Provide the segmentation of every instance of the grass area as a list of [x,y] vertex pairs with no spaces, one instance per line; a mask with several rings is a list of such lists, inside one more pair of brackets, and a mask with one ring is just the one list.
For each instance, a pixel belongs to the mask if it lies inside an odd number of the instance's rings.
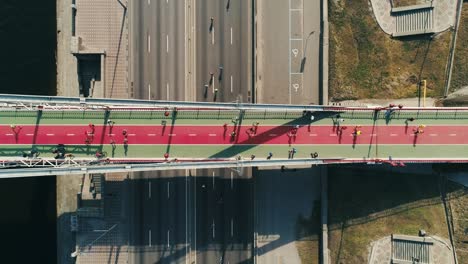
[[468,2],[465,1],[463,4],[461,17],[457,39],[457,44],[455,52],[455,56],[452,75],[451,86],[451,90],[452,92],[461,88],[468,85],[468,44]]
[[321,233],[320,224],[320,212],[321,208],[319,199],[318,201],[314,201],[313,210],[310,217],[304,218],[302,217],[297,220],[296,229],[296,235],[298,239],[295,243],[300,257],[303,264],[319,264],[320,247],[319,249],[320,231]]
[[418,80],[427,79],[427,96],[435,97],[443,95],[445,66],[447,59],[451,34],[447,32],[439,34],[433,38],[426,36],[409,37],[398,39],[393,38],[383,32],[372,15],[371,9],[367,0],[357,0],[355,1],[330,1],[330,59],[329,63],[330,75],[329,89],[330,89],[330,101],[366,98],[403,98],[416,96],[418,89]]
[[458,263],[468,263],[468,190],[465,189],[463,195],[458,195],[458,193],[454,195],[449,194],[450,200],[450,206],[453,218],[454,230],[454,240],[458,258],[461,261]]
[[444,210],[439,193],[439,180],[437,176],[419,175],[410,175],[402,173],[392,173],[375,169],[355,169],[332,167],[329,171],[329,246],[331,252],[331,263],[367,263],[371,242],[393,233],[398,234],[417,235],[418,229],[424,229],[430,234],[439,236],[448,239],[447,227]]
[[318,264],[319,262],[319,239],[315,239],[317,240],[313,240],[297,241],[295,242],[301,261],[302,264]]

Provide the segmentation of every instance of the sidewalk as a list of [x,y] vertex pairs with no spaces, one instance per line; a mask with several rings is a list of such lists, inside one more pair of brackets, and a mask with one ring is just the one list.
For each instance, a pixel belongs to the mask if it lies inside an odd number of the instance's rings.
[[[456,1],[452,0],[433,0],[434,12],[434,29],[436,33],[446,30],[455,24],[456,8]],[[373,12],[376,19],[379,25],[384,32],[390,35],[396,34],[396,17],[392,16],[391,13],[392,4],[391,3],[392,0],[371,0]]]

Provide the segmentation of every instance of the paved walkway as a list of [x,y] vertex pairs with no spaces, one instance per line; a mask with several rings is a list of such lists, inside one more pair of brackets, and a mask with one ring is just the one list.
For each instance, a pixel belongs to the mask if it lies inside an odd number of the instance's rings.
[[[433,0],[434,12],[434,30],[436,33],[446,30],[455,24],[456,10],[456,1],[452,0]],[[376,19],[379,25],[384,32],[390,35],[396,34],[396,17],[391,16],[392,0],[371,0],[372,8]]]

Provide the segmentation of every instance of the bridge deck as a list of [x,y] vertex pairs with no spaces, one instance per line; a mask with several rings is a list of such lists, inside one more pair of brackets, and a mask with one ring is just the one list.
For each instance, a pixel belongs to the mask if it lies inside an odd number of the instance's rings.
[[[78,158],[95,158],[96,151],[106,152],[109,159],[162,160],[165,153],[169,153],[170,158],[185,159],[232,159],[239,156],[250,159],[251,155],[255,155],[257,159],[265,159],[270,151],[273,155],[272,159],[288,159],[289,151],[293,148],[297,149],[294,158],[310,158],[310,153],[317,152],[320,158],[342,158],[362,160],[377,159],[411,160],[426,159],[453,160],[468,160],[468,121],[468,111],[450,109],[428,110],[394,109],[390,112],[387,108],[379,111],[362,109],[329,111],[307,113],[278,111],[280,112],[249,110],[243,112],[232,110],[182,110],[165,112],[166,110],[70,110],[46,110],[36,111],[21,109],[0,110],[0,159],[15,159],[21,157],[23,153],[37,148],[42,158],[52,158],[56,155],[51,152],[60,144],[64,144],[67,152]],[[418,134],[413,133],[419,125],[425,125],[424,133]],[[248,132],[258,122],[256,133]],[[356,127],[362,133],[356,137],[353,133]],[[94,132],[88,124],[95,124]],[[231,137],[233,131],[237,134]],[[128,135],[123,134],[124,129]]]

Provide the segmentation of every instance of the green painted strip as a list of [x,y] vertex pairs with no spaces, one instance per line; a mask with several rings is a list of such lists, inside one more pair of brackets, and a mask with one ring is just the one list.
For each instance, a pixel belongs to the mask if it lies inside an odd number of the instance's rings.
[[[404,158],[468,158],[467,146],[461,145],[379,145],[376,149],[375,145],[356,145],[354,148],[350,145],[303,145],[289,147],[288,145],[276,145],[272,146],[264,145],[237,145],[233,146],[217,145],[173,145],[169,147],[166,145],[129,145],[125,156],[125,149],[123,145],[117,145],[113,154],[115,158],[162,158],[165,152],[169,152],[172,158],[230,158],[240,155],[245,158],[249,158],[252,154],[259,158],[265,158],[270,151],[274,154],[273,158],[287,158],[289,150],[295,147],[297,150],[295,157],[310,157],[310,152],[318,152],[321,158],[382,158],[386,159],[391,155],[393,159]],[[21,156],[23,152],[31,150],[31,145],[10,145],[0,147],[0,156],[7,157]],[[99,146],[66,146],[67,152],[73,154],[77,157],[93,157]],[[36,146],[42,157],[53,157],[52,151],[55,146],[45,145]],[[109,157],[112,157],[112,147],[109,145],[104,145],[101,150],[107,152]]]
[[[45,111],[40,115],[35,111],[17,110],[19,111],[0,111],[0,123],[7,125],[12,124],[77,124],[81,124],[85,125],[89,123],[98,124],[105,124],[105,113],[102,111]],[[422,123],[428,125],[460,125],[468,123],[468,112],[418,112],[396,111],[388,121],[385,117],[385,111],[378,113],[378,117],[375,122],[379,124],[398,125],[404,124],[407,119],[412,117],[417,119],[411,123],[418,124]],[[186,125],[221,125],[225,123],[231,124],[233,118],[237,116],[238,111],[179,111],[173,124]],[[297,124],[309,124],[311,120],[307,117],[302,117],[302,113],[268,112],[260,112],[246,112],[242,121],[243,124],[249,125],[253,122],[258,122],[262,125]],[[162,120],[172,123],[171,117],[165,117],[162,111],[115,111],[110,113],[108,118],[116,122],[117,125],[127,124],[142,125],[160,125]],[[374,124],[374,113],[370,111],[349,111],[351,112],[341,113],[341,118],[345,119],[344,125],[370,125]],[[311,125],[332,125],[335,114],[316,114],[316,118]]]

